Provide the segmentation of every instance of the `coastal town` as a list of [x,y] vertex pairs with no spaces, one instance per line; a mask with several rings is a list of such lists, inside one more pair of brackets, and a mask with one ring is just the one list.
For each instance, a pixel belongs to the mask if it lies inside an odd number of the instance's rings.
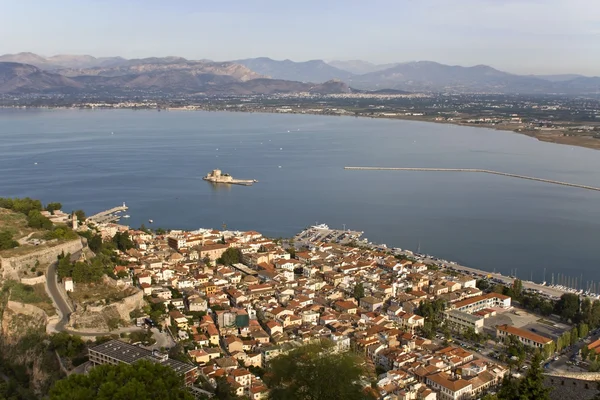
[[[267,399],[270,390],[263,379],[273,359],[309,343],[328,343],[333,353],[351,352],[364,359],[371,376],[365,377],[364,386],[375,398],[409,400],[478,398],[498,390],[506,376],[525,377],[534,353],[542,358],[548,384],[571,379],[569,373],[595,370],[600,341],[592,341],[600,320],[575,326],[556,313],[563,298],[545,291],[542,285],[525,287],[519,279],[502,280],[480,270],[461,270],[456,264],[399,249],[389,249],[360,238],[363,232],[331,229],[323,224],[310,227],[290,239],[272,239],[254,231],[199,229],[193,231],[133,229],[123,224],[80,218],[62,212],[43,212],[58,224],[70,223],[73,230],[87,237],[90,244],[99,237],[104,243],[119,243],[114,251],[119,261],[102,280],[136,298],[116,322],[102,333],[97,322],[87,324],[81,308],[92,310],[92,305],[75,305],[74,313],[61,312],[73,334],[108,338],[100,344],[90,346],[82,372],[101,364],[131,364],[141,359],[163,364],[181,375],[189,390],[198,398],[212,398],[220,385],[226,385],[238,396],[254,399]],[[58,293],[67,302],[88,297],[95,286],[81,281],[77,274],[62,273],[59,258]],[[580,388],[589,385],[580,376],[571,383]],[[133,333],[148,333],[141,342]],[[60,331],[59,324],[48,329]],[[88,249],[80,250],[79,260]],[[115,305],[98,299],[108,307]],[[125,205],[113,210],[124,211]]]
[[68,98],[64,96],[34,95],[17,97],[0,95],[0,107],[33,108],[117,109],[172,111],[218,111],[287,114],[305,114],[335,116],[397,119],[489,128],[511,131],[530,136],[542,141],[596,149],[600,148],[599,134],[600,128],[598,99],[563,96],[509,95],[500,94],[413,93],[383,90],[379,92],[329,94],[307,93],[283,93],[264,95],[199,95],[157,96],[153,91],[133,100],[128,96],[100,95]]

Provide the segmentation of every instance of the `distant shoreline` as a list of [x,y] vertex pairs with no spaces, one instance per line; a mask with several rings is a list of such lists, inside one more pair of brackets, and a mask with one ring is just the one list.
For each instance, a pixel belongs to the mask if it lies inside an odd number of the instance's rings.
[[[453,125],[458,126],[476,128],[484,128],[510,132],[531,137],[536,139],[541,142],[552,143],[560,145],[575,146],[595,150],[600,150],[600,139],[596,139],[590,136],[566,136],[564,131],[560,130],[543,131],[539,130],[524,130],[519,126],[514,125],[474,124],[470,124],[454,121],[440,120],[436,120],[420,116],[405,115],[385,116],[349,115],[337,114],[339,115],[310,112],[297,112],[293,111],[285,113],[275,112],[267,110],[243,110],[221,109],[210,110],[208,109],[200,109],[178,108],[174,108],[160,109],[167,112],[176,111],[232,112],[291,115],[313,115],[329,117],[347,117],[411,121]],[[100,108],[57,107],[44,106],[32,107],[22,107],[0,106],[0,109],[14,109],[25,110],[30,109],[67,110],[88,111],[101,110],[119,110],[142,111],[156,111],[156,108],[141,108],[135,109],[131,107],[123,108],[104,107]]]

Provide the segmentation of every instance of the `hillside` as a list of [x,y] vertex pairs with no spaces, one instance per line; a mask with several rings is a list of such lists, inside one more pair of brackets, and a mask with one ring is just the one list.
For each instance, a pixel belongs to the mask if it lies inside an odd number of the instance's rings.
[[36,92],[53,92],[64,93],[68,91],[81,93],[100,92],[115,95],[135,91],[148,91],[173,94],[194,94],[198,93],[211,94],[239,95],[307,92],[318,93],[349,93],[350,89],[347,84],[340,81],[329,81],[316,84],[266,78],[242,65],[228,62],[191,61],[177,58],[151,59],[131,60],[125,64],[112,67],[77,68],[61,69],[54,73],[47,72],[30,65],[11,63],[0,63],[0,93],[22,94]]
[[431,91],[479,92],[520,92],[529,93],[542,92],[552,85],[548,82],[540,79],[509,74],[484,65],[470,67],[454,66],[449,66],[433,62],[424,61],[400,64],[394,67],[379,71],[354,77],[352,81],[354,87],[369,89],[374,87],[416,91],[422,90]]
[[305,82],[312,82],[319,83],[337,79],[347,81],[352,75],[352,73],[334,67],[321,60],[314,60],[302,62],[296,62],[289,60],[278,61],[265,57],[233,61],[239,63],[260,74],[275,79],[287,80]]
[[101,67],[77,69],[77,68],[62,69],[58,71],[61,75],[69,77],[90,76],[116,77],[119,76],[138,76],[146,74],[158,73],[177,74],[183,72],[193,76],[209,74],[216,75],[229,76],[238,80],[244,81],[263,77],[263,76],[241,65],[228,62],[221,62],[221,63],[201,61],[190,61],[180,58],[170,58],[162,59],[151,58],[147,59],[131,60],[124,64],[112,67]]
[[46,92],[51,91],[64,93],[71,92],[81,89],[83,85],[73,80],[59,74],[51,73],[42,70],[32,65],[9,62],[2,62],[0,65],[0,93],[25,93]]
[[87,55],[58,55],[47,57],[28,52],[23,52],[16,54],[6,54],[0,56],[0,62],[13,62],[32,65],[44,70],[53,70],[63,68],[88,68],[100,66],[113,66],[128,61],[120,57],[110,57],[98,58]]
[[333,60],[326,63],[330,65],[339,69],[347,71],[353,74],[359,75],[383,70],[386,69],[391,68],[397,65],[397,63],[387,64],[375,64],[367,61],[359,60],[353,60],[345,61]]
[[177,94],[187,95],[204,94],[240,95],[305,92],[322,93],[349,93],[350,87],[362,91],[395,90],[417,92],[530,94],[562,94],[577,95],[596,94],[600,85],[600,78],[573,74],[553,75],[519,75],[507,73],[485,65],[467,67],[447,65],[429,61],[385,64],[380,65],[360,60],[326,62],[319,60],[296,62],[289,60],[279,61],[264,57],[225,62],[215,62],[208,60],[190,60],[177,56],[134,59],[129,60],[119,57],[98,58],[87,55],[58,55],[46,57],[31,53],[0,55],[0,94],[26,94],[47,93],[116,96],[126,96],[134,94],[170,95]]

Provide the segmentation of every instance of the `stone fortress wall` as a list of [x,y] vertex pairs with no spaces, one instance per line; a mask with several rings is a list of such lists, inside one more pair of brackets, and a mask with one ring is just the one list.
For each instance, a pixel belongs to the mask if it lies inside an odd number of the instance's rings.
[[56,261],[58,256],[64,252],[65,254],[69,253],[73,254],[82,250],[85,245],[85,240],[84,238],[72,240],[49,248],[45,248],[22,256],[7,258],[0,257],[0,277],[7,279],[12,279],[19,280],[20,273],[34,266],[38,260],[40,264],[50,264]]
[[588,400],[592,399],[600,393],[599,387],[600,373],[587,373],[582,373],[545,374],[544,379],[545,386],[551,388],[550,397],[551,400]]

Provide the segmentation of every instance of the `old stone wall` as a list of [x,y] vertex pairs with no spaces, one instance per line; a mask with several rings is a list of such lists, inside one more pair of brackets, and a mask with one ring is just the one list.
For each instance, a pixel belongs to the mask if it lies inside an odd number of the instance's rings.
[[62,253],[70,253],[72,254],[81,251],[85,245],[85,239],[76,239],[48,248],[44,248],[22,256],[7,258],[0,258],[0,276],[6,279],[12,279],[19,280],[19,276],[23,271],[32,267],[39,261],[40,264],[49,264],[55,262],[58,256]]
[[600,379],[600,373],[581,373],[575,374],[568,373],[559,375],[546,375],[544,381],[545,386],[551,388],[550,397],[551,400],[590,400],[600,393],[597,381]]
[[47,323],[48,317],[46,313],[40,308],[33,305],[18,302],[9,300],[7,304],[7,308],[12,311],[18,314],[23,314],[31,316],[44,321],[44,323]]
[[22,284],[29,285],[35,285],[41,283],[45,283],[46,281],[46,276],[44,275],[42,275],[37,277],[31,278],[21,278],[20,281]]
[[130,313],[137,308],[140,308],[144,306],[143,291],[137,290],[135,293],[119,301],[107,305],[97,306],[77,306],[76,311],[70,315],[69,326],[74,329],[85,331],[101,332],[102,331],[109,332],[108,324],[110,320],[116,318],[128,322],[131,320]]

